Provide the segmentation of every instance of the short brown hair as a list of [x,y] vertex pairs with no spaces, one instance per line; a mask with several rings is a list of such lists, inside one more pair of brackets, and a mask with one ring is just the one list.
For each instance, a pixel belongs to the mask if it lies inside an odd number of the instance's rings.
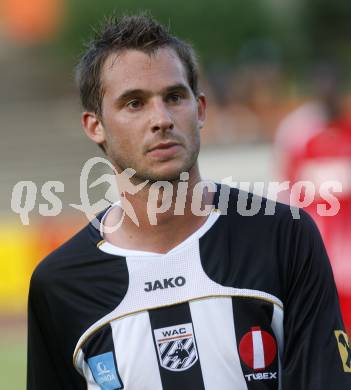
[[101,83],[101,71],[107,57],[112,53],[127,49],[136,49],[151,54],[160,48],[169,47],[175,51],[184,66],[189,84],[195,96],[198,96],[198,69],[196,57],[191,45],[170,34],[168,29],[159,23],[147,13],[142,13],[129,16],[125,15],[119,18],[115,16],[109,18],[99,31],[95,33],[94,39],[88,44],[87,49],[81,58],[76,68],[76,79],[80,92],[81,101],[84,109],[95,113],[101,116],[102,102],[104,92]]

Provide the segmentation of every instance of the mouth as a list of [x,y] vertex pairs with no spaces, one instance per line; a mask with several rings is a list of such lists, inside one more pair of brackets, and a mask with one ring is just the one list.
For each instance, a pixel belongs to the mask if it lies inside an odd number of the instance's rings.
[[179,143],[171,141],[167,142],[162,142],[154,146],[149,149],[148,154],[156,158],[169,158],[173,156],[173,155],[177,153],[181,146]]
[[158,149],[167,149],[180,144],[177,143],[172,141],[168,141],[170,142],[162,142],[154,146],[149,149],[149,152],[151,152]]

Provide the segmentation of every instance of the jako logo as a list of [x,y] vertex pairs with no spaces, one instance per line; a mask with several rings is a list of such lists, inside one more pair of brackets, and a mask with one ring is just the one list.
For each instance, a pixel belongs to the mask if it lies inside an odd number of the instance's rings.
[[184,286],[186,282],[185,278],[181,276],[179,276],[175,278],[166,278],[162,280],[156,280],[153,282],[146,282],[145,285],[144,291],[148,292],[157,290],[158,289],[164,289]]

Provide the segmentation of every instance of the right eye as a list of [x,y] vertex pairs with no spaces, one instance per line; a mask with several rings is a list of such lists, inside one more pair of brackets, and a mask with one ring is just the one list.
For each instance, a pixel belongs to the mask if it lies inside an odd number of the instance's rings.
[[143,105],[141,100],[137,99],[134,99],[132,100],[127,103],[127,107],[133,110],[135,110],[141,108],[142,106]]

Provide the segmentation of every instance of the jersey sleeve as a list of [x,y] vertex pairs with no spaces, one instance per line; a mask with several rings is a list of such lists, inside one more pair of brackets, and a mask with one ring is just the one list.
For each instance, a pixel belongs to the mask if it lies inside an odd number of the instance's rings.
[[54,288],[47,274],[40,265],[33,274],[31,280],[28,302],[28,339],[27,362],[27,390],[81,390],[86,389],[86,383],[74,369],[70,361],[72,357],[66,357],[61,347],[57,331],[59,321],[56,321],[56,312],[55,310],[56,302],[51,296],[51,289]]
[[328,390],[333,389],[338,390],[351,389],[351,355],[350,345],[343,325],[336,288],[330,264],[325,248],[317,228],[313,221],[305,212],[301,211],[301,219],[294,221],[295,227],[295,233],[289,251],[288,281],[285,293],[285,307],[284,330],[285,341],[283,362],[282,381],[284,390]]

